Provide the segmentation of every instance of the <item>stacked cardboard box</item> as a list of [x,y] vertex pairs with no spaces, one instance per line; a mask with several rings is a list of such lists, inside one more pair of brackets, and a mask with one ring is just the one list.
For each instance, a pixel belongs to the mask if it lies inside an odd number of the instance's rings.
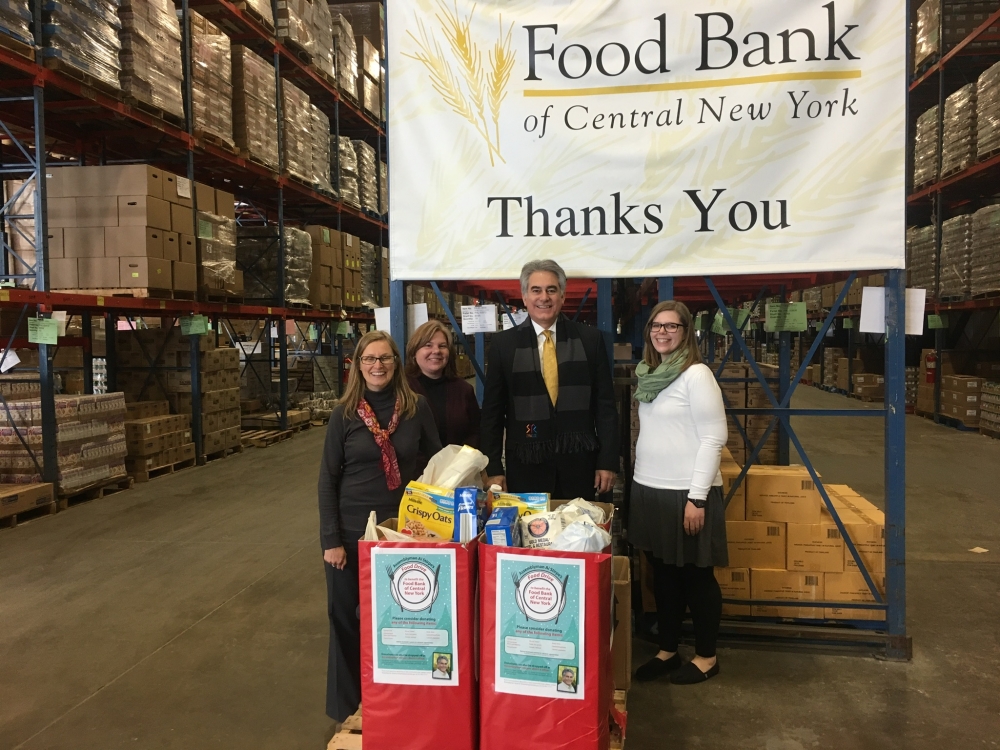
[[938,177],[939,124],[938,119],[938,106],[935,105],[919,116],[917,120],[914,144],[913,163],[913,185],[915,189],[937,181]]
[[312,256],[312,272],[309,284],[310,299],[314,309],[329,309],[331,305],[342,305],[343,274],[343,264],[342,241],[339,231],[322,226],[310,225],[304,228],[311,238]]
[[213,136],[234,147],[233,126],[232,45],[230,39],[220,28],[198,13],[190,11],[191,39],[191,59],[194,125],[196,132]]
[[979,160],[983,160],[1000,149],[1000,63],[996,63],[979,76],[977,84],[977,151]]
[[332,34],[335,51],[335,72],[337,84],[341,90],[349,94],[354,101],[358,99],[357,79],[358,75],[358,52],[351,24],[340,12],[332,14]]
[[971,288],[973,217],[967,214],[955,217],[944,222],[942,226],[942,231],[939,294],[941,298],[963,298],[969,295]]
[[34,40],[31,25],[32,20],[31,13],[31,7],[28,3],[16,2],[2,2],[0,6],[0,34],[10,37],[21,43],[30,47],[34,46]]
[[[385,247],[381,248],[382,253],[381,276],[381,292],[382,290],[381,306],[388,306],[390,301],[390,270],[389,249]],[[444,310],[441,314],[444,315]]]
[[193,202],[194,185],[188,180],[147,165],[64,167],[51,170],[47,180],[50,235],[50,286],[55,289],[144,288],[193,292],[196,287],[196,259],[194,243]]
[[993,437],[1000,437],[1000,382],[983,382],[980,394],[980,431]]
[[[721,375],[720,388],[727,408],[736,409],[746,408],[747,398],[747,365],[738,363],[729,363],[724,368]],[[737,424],[745,429],[747,418],[743,415],[727,414],[728,436],[727,449],[729,454],[741,465],[745,463],[748,450]]]
[[[109,480],[125,476],[126,443],[124,426],[125,402],[123,393],[96,395],[55,396],[58,461],[58,481],[60,493],[66,494]],[[42,449],[42,420],[40,399],[9,402],[7,411],[0,411],[0,482],[29,484],[41,481],[40,468],[44,468]],[[34,458],[23,448],[22,439],[30,448]]]
[[345,233],[341,233],[343,256],[343,305],[347,308],[356,309],[362,307],[361,286],[361,270],[362,258],[361,243],[358,237]]
[[933,61],[939,53],[941,32],[940,27],[941,0],[925,0],[917,9],[917,15],[914,54],[914,72],[920,71],[923,65]]
[[973,296],[1000,290],[1000,205],[990,205],[973,213],[972,232],[972,242],[970,264],[970,291]]
[[979,427],[979,411],[980,395],[983,380],[977,377],[961,375],[943,375],[941,383],[941,414],[957,420],[967,427]]
[[217,190],[215,212],[198,211],[198,248],[201,261],[198,276],[198,288],[203,295],[243,295],[243,272],[236,267],[237,253],[236,223],[234,217],[232,195]]
[[364,37],[378,49],[383,57],[385,56],[384,41],[384,5],[380,2],[357,2],[353,3],[338,3],[335,10],[343,15],[350,24],[356,37]]
[[885,389],[884,382],[885,380],[884,375],[879,375],[867,373],[853,374],[853,392],[856,397],[863,400],[874,401],[884,400]]
[[150,472],[195,458],[195,446],[192,440],[189,415],[169,414],[169,401],[142,402],[146,416],[133,418],[130,414],[125,423],[125,430],[128,453],[126,460],[126,468],[130,476],[148,478]]
[[330,81],[335,79],[336,73],[334,56],[333,25],[333,17],[332,10],[327,3],[319,0],[313,0],[311,17],[312,33],[315,43],[312,63],[314,67],[319,70],[324,78]]
[[[980,27],[997,9],[995,4],[989,0],[946,0],[943,4],[942,30],[945,51],[950,50]],[[966,45],[966,50],[997,50],[997,38],[1000,33],[1000,25],[992,23],[980,37]]]
[[[727,535],[729,550],[729,567],[715,571],[726,597],[762,601],[789,601],[789,606],[761,605],[725,605],[725,614],[816,619],[885,619],[880,611],[814,607],[807,603],[820,601],[861,603],[874,602],[854,559],[806,469],[800,466],[786,467],[751,467],[746,478],[745,520],[734,519],[727,508]],[[884,574],[884,517],[879,510],[845,486],[827,486],[827,493],[868,571],[881,587]]]
[[337,181],[336,188],[341,200],[357,208],[361,208],[357,154],[352,141],[349,137],[330,135],[331,153],[336,162],[332,165],[331,171]]
[[46,60],[55,60],[79,71],[112,89],[120,89],[119,77],[121,70],[119,55],[121,48],[118,32],[122,27],[116,11],[116,5],[105,0],[92,0],[88,2],[47,2],[42,6],[43,56]]
[[379,164],[379,177],[380,213],[384,215],[388,213],[389,209],[388,186],[388,182],[387,165],[380,161]]
[[[277,226],[249,227],[240,226],[237,233],[236,255],[242,268],[246,269],[246,297],[264,301],[276,300],[278,296],[278,257],[280,246]],[[312,237],[303,230],[285,226],[285,275],[284,302],[292,304],[310,305],[310,282],[313,258]]]
[[[360,293],[362,305],[373,309],[378,306],[378,297],[381,285],[380,257],[381,249],[368,242],[360,241]],[[436,295],[434,299],[436,305]]]
[[362,140],[354,140],[353,144],[357,153],[359,195],[361,208],[374,213],[378,213],[379,207],[377,161],[374,148]]
[[233,96],[233,132],[235,144],[251,158],[275,170],[278,168],[278,150],[276,96],[276,83],[274,69],[271,64],[241,45],[233,45],[232,52]]
[[311,158],[311,172],[313,185],[322,192],[333,195],[335,191],[331,183],[331,159],[330,126],[329,117],[317,107],[310,103],[310,117],[311,121],[310,136]]
[[976,83],[972,82],[961,88],[946,99],[945,106],[941,169],[942,177],[961,171],[977,161],[976,128]]
[[927,290],[930,297],[934,297],[936,291],[937,257],[936,229],[934,225],[920,227],[910,227],[907,231],[907,252],[908,286],[915,288],[922,288]]
[[915,406],[917,400],[919,379],[918,381],[919,369],[916,367],[905,367],[905,379],[906,389],[905,402],[907,406]]
[[844,358],[846,353],[844,349],[836,347],[824,347],[823,358],[823,386],[836,387],[838,374],[838,366],[840,359]]
[[181,33],[174,4],[165,0],[151,0],[145,2],[126,0],[117,10],[123,26],[119,33],[122,48],[120,54],[121,70],[120,79],[122,91],[137,100],[163,110],[180,119],[184,117],[182,88]]
[[357,83],[357,87],[359,102],[364,110],[370,114],[376,121],[381,121],[381,75],[380,50],[365,37],[358,35],[355,40],[358,57],[360,74]]
[[281,145],[284,158],[284,166],[289,174],[308,184],[328,193],[334,193],[330,180],[331,166],[329,118],[310,102],[309,97],[300,89],[286,80],[282,80],[283,141]]
[[842,357],[837,360],[836,379],[836,387],[841,390],[847,393],[850,389],[852,377],[855,373],[863,373],[865,370],[864,364],[860,357],[860,352],[857,352],[853,363],[848,357]]
[[304,53],[312,64],[328,78],[334,79],[332,19],[331,12],[326,3],[312,0],[278,0],[276,24],[278,38],[291,48]]

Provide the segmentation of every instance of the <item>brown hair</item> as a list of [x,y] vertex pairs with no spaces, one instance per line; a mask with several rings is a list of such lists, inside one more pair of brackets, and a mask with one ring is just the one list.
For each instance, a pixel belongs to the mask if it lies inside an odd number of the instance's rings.
[[684,303],[676,300],[668,300],[657,304],[651,311],[644,328],[644,341],[643,360],[650,369],[654,369],[662,363],[662,357],[652,344],[651,337],[651,326],[656,317],[661,313],[667,311],[675,311],[684,327],[684,338],[680,346],[687,348],[688,354],[681,371],[683,372],[691,366],[702,362],[691,313]]
[[428,320],[414,331],[406,346],[406,358],[405,375],[417,377],[421,372],[416,362],[416,352],[426,345],[439,332],[444,335],[448,346],[448,361],[444,371],[445,377],[457,377],[456,355],[453,337],[450,330],[440,320]]
[[366,384],[360,369],[360,360],[368,346],[378,341],[387,342],[396,360],[391,386],[400,402],[400,418],[405,419],[414,417],[417,412],[417,396],[409,386],[402,367],[399,366],[399,351],[393,339],[386,332],[377,330],[366,333],[356,344],[350,367],[347,385],[338,403],[344,406],[344,420],[357,418],[357,405],[363,398]]

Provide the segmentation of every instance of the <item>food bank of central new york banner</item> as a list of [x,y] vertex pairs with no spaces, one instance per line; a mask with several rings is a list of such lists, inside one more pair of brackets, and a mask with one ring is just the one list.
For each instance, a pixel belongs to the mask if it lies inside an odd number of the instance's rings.
[[905,154],[905,4],[899,0],[723,0],[662,3],[658,0],[387,0],[392,277],[398,279],[516,278],[524,261],[542,256],[557,259],[571,275],[595,277],[722,274],[899,268],[904,266]]

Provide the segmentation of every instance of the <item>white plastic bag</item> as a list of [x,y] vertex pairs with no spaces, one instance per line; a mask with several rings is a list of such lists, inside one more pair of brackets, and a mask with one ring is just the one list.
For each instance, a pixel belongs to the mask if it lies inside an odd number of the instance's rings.
[[565,504],[562,508],[575,508],[584,513],[592,519],[595,524],[600,525],[606,521],[605,512],[601,507],[596,505],[581,498],[577,498]]
[[449,490],[464,486],[473,486],[483,489],[481,473],[488,464],[488,458],[481,452],[468,446],[447,445],[430,459],[422,475],[417,481],[421,483]]
[[553,539],[549,548],[553,550],[577,552],[600,553],[611,543],[611,536],[604,529],[599,526],[586,514],[582,514],[570,523]]

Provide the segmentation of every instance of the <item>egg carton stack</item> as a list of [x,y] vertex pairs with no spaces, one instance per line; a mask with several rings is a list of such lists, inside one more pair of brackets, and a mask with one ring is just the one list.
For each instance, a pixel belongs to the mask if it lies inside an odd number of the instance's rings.
[[978,158],[982,160],[1000,150],[1000,63],[996,63],[980,75],[977,84],[977,148]]
[[965,298],[970,294],[971,288],[973,215],[961,215],[945,221],[942,226],[942,233],[939,294],[941,298]]
[[342,201],[358,208],[361,206],[358,173],[358,160],[354,145],[350,138],[343,136],[330,135],[331,155],[335,159],[332,169],[333,178],[337,180],[336,189]]
[[121,66],[119,56],[121,49],[119,34],[121,27],[116,4],[102,0],[47,0],[43,6],[42,30],[44,46],[43,57],[47,60],[55,60],[74,69],[115,90],[120,90]]
[[991,205],[981,209],[973,215],[971,273],[971,294],[975,296],[1000,291],[1000,205]]
[[313,185],[320,191],[333,196],[335,191],[331,183],[330,124],[329,117],[314,105],[310,104],[310,112],[311,180]]
[[942,177],[959,172],[975,163],[977,159],[976,130],[976,83],[970,83],[949,96],[945,103],[944,129],[942,149]]
[[913,184],[916,189],[938,180],[938,150],[939,146],[938,129],[938,108],[936,104],[917,118],[914,145],[913,168]]
[[300,89],[288,81],[283,79],[281,83],[282,93],[283,136],[282,148],[284,159],[284,168],[291,175],[307,183],[312,183],[311,176],[313,171],[312,150],[313,126],[311,104],[308,96]]
[[922,288],[928,290],[929,296],[934,297],[937,265],[936,238],[935,225],[920,227],[910,227],[907,231],[907,266],[909,273],[908,286],[915,288]]
[[377,162],[375,149],[364,141],[360,140],[353,141],[357,156],[359,193],[361,208],[372,213],[379,213]]
[[338,87],[356,101],[358,97],[357,85],[358,71],[358,62],[357,47],[352,26],[344,16],[339,13],[334,13],[332,17],[332,37],[335,53],[335,74]]
[[122,90],[125,94],[181,119],[184,115],[182,88],[183,71],[181,60],[181,30],[173,3],[166,0],[124,0],[118,11],[122,26],[119,34],[121,45],[120,59],[121,67],[120,81]]
[[33,46],[33,34],[31,28],[32,17],[30,4],[19,0],[0,0],[0,35],[8,36],[25,45]]
[[[278,257],[280,245],[277,227],[238,227],[236,253],[240,266],[244,269],[245,297],[263,301],[276,301],[278,287]],[[312,274],[312,239],[308,233],[300,229],[285,227],[285,277],[284,300],[286,304],[310,305],[309,281]]]
[[232,44],[229,37],[217,26],[193,10],[190,14],[191,37],[192,100],[195,131],[200,135],[214,136],[231,147],[235,147],[233,128]]
[[276,84],[273,65],[243,46],[234,44],[232,60],[233,84],[233,131],[235,144],[250,158],[276,170],[278,166],[277,114],[276,105]]

